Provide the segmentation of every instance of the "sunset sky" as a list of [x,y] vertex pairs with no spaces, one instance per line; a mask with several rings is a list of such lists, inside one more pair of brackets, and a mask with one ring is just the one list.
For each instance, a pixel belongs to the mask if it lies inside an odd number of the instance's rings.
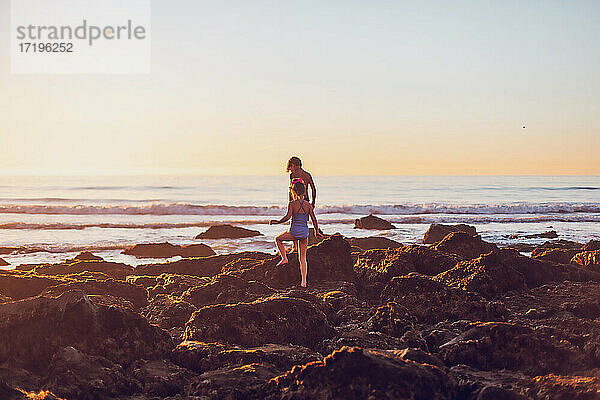
[[315,174],[600,174],[600,2],[596,1],[271,1],[152,1],[152,73],[136,75],[11,75],[8,54],[9,0],[0,0],[0,101],[0,174],[96,174],[119,173],[246,174],[280,174],[289,155],[300,155]]

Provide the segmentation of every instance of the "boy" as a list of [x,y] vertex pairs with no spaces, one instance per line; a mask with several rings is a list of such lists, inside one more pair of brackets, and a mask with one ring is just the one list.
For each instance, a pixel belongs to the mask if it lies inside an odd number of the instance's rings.
[[[306,189],[306,201],[310,202],[313,208],[315,207],[316,197],[316,187],[311,174],[306,171],[302,168],[302,163],[299,157],[293,156],[288,160],[286,172],[290,172],[290,185],[298,181],[303,183]],[[308,195],[308,189],[309,185],[311,188],[311,196]]]

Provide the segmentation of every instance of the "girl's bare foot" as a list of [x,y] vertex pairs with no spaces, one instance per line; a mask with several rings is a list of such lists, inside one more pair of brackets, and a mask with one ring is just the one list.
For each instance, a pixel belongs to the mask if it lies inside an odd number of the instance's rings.
[[305,282],[301,282],[300,286],[306,288],[307,287],[307,283]]
[[288,263],[287,257],[286,259],[282,259],[276,266],[280,266]]

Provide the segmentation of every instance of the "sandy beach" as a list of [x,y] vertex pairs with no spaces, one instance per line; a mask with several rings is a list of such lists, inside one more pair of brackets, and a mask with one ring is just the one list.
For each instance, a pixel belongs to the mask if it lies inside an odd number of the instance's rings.
[[[381,237],[350,238],[336,234],[317,241],[313,234],[308,252],[308,288],[299,288],[299,260],[291,255],[289,264],[276,266],[279,257],[256,251],[216,255],[207,245],[138,244],[125,251],[139,259],[182,255],[177,261],[131,265],[106,261],[88,251],[61,263],[22,266],[0,273],[0,330],[2,334],[0,382],[3,398],[14,399],[32,392],[45,399],[260,399],[317,398],[510,399],[595,398],[600,388],[599,328],[600,242],[579,243],[561,239],[547,239],[524,257],[519,251],[482,240],[474,227],[466,225],[431,225],[419,244],[407,245]],[[209,229],[203,236],[236,237],[254,234],[243,228],[227,226]],[[370,216],[356,220],[357,231],[386,228],[388,221]]]

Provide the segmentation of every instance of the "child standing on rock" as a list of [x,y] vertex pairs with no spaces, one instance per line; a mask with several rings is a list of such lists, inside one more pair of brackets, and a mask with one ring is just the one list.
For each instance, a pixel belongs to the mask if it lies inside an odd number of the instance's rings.
[[308,227],[308,219],[310,217],[317,236],[321,236],[318,226],[313,207],[309,202],[305,200],[306,190],[306,186],[301,182],[294,182],[290,188],[290,193],[292,198],[288,204],[287,214],[279,220],[271,220],[270,225],[279,224],[288,221],[291,217],[292,221],[289,231],[283,233],[276,237],[276,244],[282,260],[276,265],[282,265],[288,263],[287,255],[285,250],[284,241],[292,241],[297,244],[301,276],[301,281],[300,286],[307,287],[307,262],[306,258],[309,232]]

